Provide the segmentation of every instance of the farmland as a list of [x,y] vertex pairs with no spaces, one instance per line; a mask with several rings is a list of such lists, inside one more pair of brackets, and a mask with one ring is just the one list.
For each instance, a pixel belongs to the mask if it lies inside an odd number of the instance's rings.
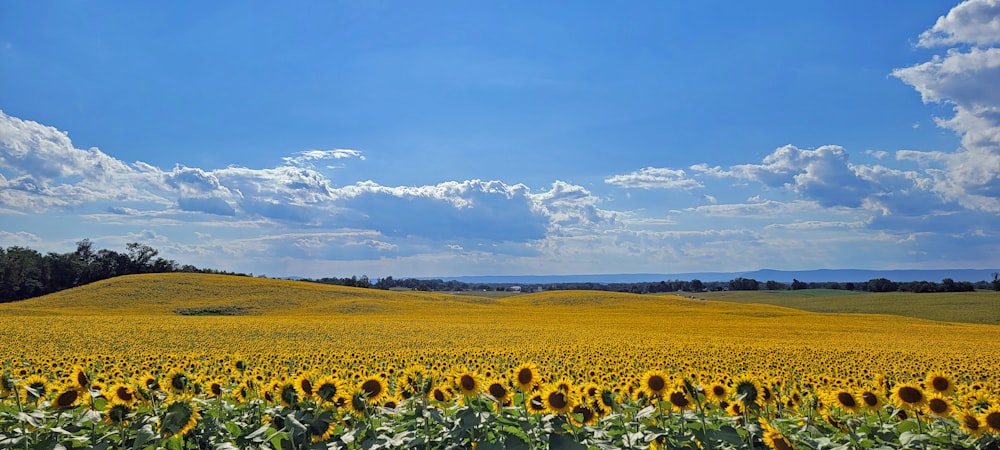
[[[38,445],[195,448],[216,445],[245,447],[436,448],[624,448],[744,448],[789,445],[813,449],[837,443],[869,448],[905,446],[995,448],[1000,416],[999,326],[926,320],[881,314],[818,312],[761,304],[761,298],[741,298],[745,303],[588,291],[549,292],[494,298],[463,294],[384,291],[219,275],[161,274],[120,277],[34,299],[0,306],[0,358],[6,386],[0,404],[0,447],[34,448]],[[123,421],[111,420],[112,390],[123,385],[135,399],[121,409]],[[59,393],[79,392],[79,399],[61,408]],[[928,409],[934,397],[946,403],[947,411]],[[935,389],[934,375],[948,382],[945,389]],[[319,393],[324,382],[335,388],[329,396]],[[878,403],[862,409],[866,392]],[[525,367],[533,377],[519,386]],[[843,298],[825,296],[827,306]],[[32,381],[43,390],[29,391]]]

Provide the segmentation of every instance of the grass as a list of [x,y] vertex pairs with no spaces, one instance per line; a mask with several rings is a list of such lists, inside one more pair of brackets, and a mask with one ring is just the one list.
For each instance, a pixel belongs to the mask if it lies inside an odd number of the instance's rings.
[[940,321],[1000,325],[1000,292],[988,291],[945,293],[918,293],[900,292],[878,293],[825,289],[807,289],[803,290],[757,291],[728,291],[696,293],[693,297],[704,299],[749,304],[766,304],[822,313],[886,314]]

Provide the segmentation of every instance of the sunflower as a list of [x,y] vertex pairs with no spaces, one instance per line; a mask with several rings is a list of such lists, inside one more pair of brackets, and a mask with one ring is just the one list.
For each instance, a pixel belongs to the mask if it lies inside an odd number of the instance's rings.
[[535,388],[539,383],[539,376],[537,366],[532,362],[526,362],[514,369],[512,381],[517,388],[524,392],[529,392]]
[[91,381],[85,369],[81,366],[77,365],[78,366],[74,366],[72,373],[71,378],[74,388],[83,391],[90,389],[91,385]]
[[511,398],[511,392],[505,385],[505,384],[499,381],[492,381],[486,385],[486,392],[495,399],[497,403],[502,405],[508,403]]
[[726,412],[731,416],[736,417],[742,417],[746,412],[746,410],[743,402],[739,400],[734,401],[725,408]]
[[457,389],[465,396],[474,396],[480,391],[482,387],[477,374],[471,371],[465,370],[457,374],[454,379],[454,383]]
[[316,414],[308,424],[309,435],[312,442],[320,442],[328,440],[335,430],[335,426],[333,425],[334,419],[332,415],[329,411],[323,411],[322,413]]
[[287,381],[278,385],[276,392],[276,396],[279,403],[286,408],[294,408],[300,399],[299,394],[296,388],[294,381]]
[[908,383],[897,385],[892,389],[891,396],[894,403],[900,408],[921,408],[926,402],[926,396],[918,385]]
[[762,440],[769,448],[776,450],[794,450],[794,447],[791,443],[780,431],[773,427],[763,419],[761,419],[762,431],[763,431]]
[[597,422],[598,415],[593,407],[585,404],[577,404],[571,409],[569,416],[571,422],[577,426],[592,425]]
[[705,389],[705,396],[708,401],[717,403],[723,401],[728,397],[729,393],[729,389],[724,383],[718,382],[714,382]]
[[134,411],[132,404],[124,402],[121,400],[113,397],[108,400],[105,407],[104,421],[110,425],[117,425],[126,426],[131,415]]
[[216,380],[209,380],[206,384],[206,389],[208,394],[213,397],[220,398],[224,395],[225,391],[222,381]]
[[368,403],[376,403],[388,394],[384,380],[381,378],[376,376],[374,377],[366,377],[358,386],[358,392],[365,395]]
[[996,435],[1000,435],[1000,406],[995,405],[983,412],[981,417],[986,431]]
[[855,394],[849,390],[845,389],[839,389],[828,395],[827,402],[830,405],[841,409],[854,415],[860,411],[862,405]]
[[432,388],[430,395],[431,399],[438,402],[445,402],[449,401],[452,397],[452,393],[447,389],[443,386],[438,385]]
[[78,385],[72,384],[64,384],[53,389],[55,395],[51,403],[52,407],[59,410],[63,410],[72,408],[78,405],[83,397]]
[[756,407],[758,400],[762,397],[761,393],[762,389],[758,382],[745,378],[736,381],[734,391],[736,395],[736,399],[741,401],[745,405],[749,407]]
[[405,395],[426,397],[430,392],[434,384],[434,377],[432,372],[422,366],[410,366],[403,370],[399,385],[400,392]]
[[165,378],[166,382],[166,386],[169,391],[178,394],[185,393],[190,387],[191,381],[187,374],[181,368],[171,368],[168,372]]
[[659,371],[655,370],[650,370],[641,375],[640,390],[650,397],[658,397],[662,398],[666,394],[669,387],[666,375]]
[[526,398],[525,402],[525,406],[528,411],[535,414],[541,414],[547,411],[544,400],[542,392],[536,392]]
[[956,420],[959,422],[962,430],[966,432],[970,436],[977,437],[983,434],[987,429],[984,422],[974,411],[964,410],[955,415]]
[[952,415],[953,408],[951,402],[940,393],[935,393],[930,395],[929,395],[926,403],[924,407],[924,411],[926,414],[933,415],[940,417],[947,417]]
[[0,377],[0,392],[5,396],[10,395],[17,388],[17,384],[9,371],[4,371]]
[[234,401],[238,403],[244,403],[250,400],[253,395],[254,391],[252,387],[252,381],[248,380],[244,380],[239,383],[232,389],[231,396]]
[[547,411],[553,414],[562,414],[571,411],[575,403],[573,398],[569,393],[559,389],[555,386],[550,386],[542,391],[541,397],[546,410]]
[[143,396],[147,399],[151,399],[152,397],[151,393],[160,389],[159,383],[156,377],[148,373],[143,375],[136,379],[135,385],[142,389],[146,392],[141,392]]
[[314,387],[309,373],[304,373],[297,377],[293,381],[295,389],[299,395],[299,398],[304,400],[313,397],[314,393]]
[[696,405],[691,396],[682,384],[676,384],[673,389],[669,390],[667,397],[667,399],[670,403],[673,409],[682,411],[695,408]]
[[883,405],[883,398],[876,393],[874,389],[862,389],[858,396],[861,401],[861,406],[866,409],[872,411],[881,409]]
[[332,403],[337,396],[344,390],[339,380],[327,374],[318,380],[315,386],[314,393],[321,402],[327,404]]
[[949,395],[953,393],[955,388],[953,383],[949,377],[939,372],[930,372],[924,380],[924,385],[929,391],[945,395]]
[[23,403],[37,403],[39,400],[44,398],[51,390],[48,380],[40,375],[35,374],[28,377],[20,382],[20,398]]
[[160,424],[160,431],[164,439],[176,435],[182,436],[195,427],[200,416],[197,406],[188,398],[184,396],[178,396],[169,401],[166,406],[165,413],[162,417]]

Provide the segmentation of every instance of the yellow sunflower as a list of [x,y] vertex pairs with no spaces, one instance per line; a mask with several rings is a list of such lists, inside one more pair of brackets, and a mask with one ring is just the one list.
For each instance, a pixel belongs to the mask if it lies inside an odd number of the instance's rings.
[[482,387],[477,374],[472,371],[464,370],[455,375],[454,380],[455,386],[462,395],[467,396],[474,396],[480,391]]
[[881,409],[883,405],[883,397],[877,394],[874,389],[864,389],[858,394],[861,401],[861,406],[866,409],[872,411]]
[[104,421],[110,425],[117,425],[126,426],[134,411],[133,404],[125,402],[117,398],[112,397],[107,402],[105,406]]
[[727,399],[729,394],[729,388],[724,383],[718,382],[714,382],[705,389],[705,393],[706,399],[710,402],[717,403]]
[[970,436],[977,437],[983,434],[987,428],[983,420],[974,411],[964,410],[955,415],[956,420],[959,422],[962,430],[966,432]]
[[846,412],[854,414],[858,413],[862,407],[862,403],[858,401],[857,397],[854,393],[847,389],[839,389],[828,394],[827,403],[831,406],[839,408]]
[[165,380],[166,388],[171,392],[177,394],[185,393],[191,386],[191,381],[187,374],[181,368],[172,368],[167,373]]
[[553,414],[562,414],[571,411],[574,405],[574,399],[570,393],[562,390],[555,386],[550,386],[542,391],[541,395],[544,406],[547,411]]
[[502,405],[509,402],[511,398],[511,392],[504,383],[495,380],[486,384],[486,392],[495,399],[497,403]]
[[328,404],[332,404],[337,397],[339,395],[343,394],[344,388],[339,380],[330,375],[327,375],[320,378],[315,385],[314,393],[321,403]]
[[175,435],[183,436],[195,427],[200,416],[197,406],[190,399],[185,396],[178,396],[167,401],[160,423],[160,431],[164,438],[168,438]]
[[984,411],[981,415],[985,430],[995,435],[1000,435],[1000,406],[995,405]]
[[313,397],[314,393],[314,386],[311,380],[311,374],[307,373],[304,373],[293,379],[294,387],[298,394],[300,399],[305,400]]
[[891,396],[894,403],[900,408],[906,408],[919,409],[928,401],[926,396],[919,386],[911,383],[897,385],[892,389]]
[[780,431],[773,427],[762,418],[761,422],[763,434],[762,437],[763,442],[770,448],[776,450],[794,450],[795,447],[792,444]]
[[948,417],[952,415],[953,409],[951,402],[940,393],[933,393],[927,397],[927,401],[924,407],[924,412],[927,414],[942,417]]
[[538,385],[540,381],[537,366],[532,362],[527,362],[522,364],[513,370],[513,375],[512,380],[515,386],[523,392],[528,392],[532,391],[534,387]]
[[367,402],[373,404],[379,402],[384,396],[388,395],[386,384],[381,377],[374,376],[365,378],[358,386],[358,392],[364,394],[367,400]]
[[71,377],[72,382],[75,388],[79,390],[84,391],[90,389],[91,385],[90,377],[88,375],[85,369],[81,365],[76,365],[73,369]]
[[55,392],[51,405],[54,409],[62,410],[69,409],[78,406],[83,396],[78,386],[74,384],[64,384],[54,388],[52,392]]
[[949,395],[954,392],[955,388],[953,383],[949,377],[939,372],[930,372],[924,380],[924,385],[930,392],[937,393],[944,395]]
[[657,370],[650,370],[641,375],[640,390],[650,397],[661,398],[666,395],[669,385],[666,375]]
[[31,375],[24,379],[19,384],[19,392],[21,403],[32,404],[36,403],[41,399],[45,398],[52,389],[48,380],[40,375]]

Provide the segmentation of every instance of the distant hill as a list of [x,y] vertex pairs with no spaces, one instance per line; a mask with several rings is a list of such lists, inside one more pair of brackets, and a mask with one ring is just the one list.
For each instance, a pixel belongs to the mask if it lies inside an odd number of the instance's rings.
[[885,278],[895,282],[924,281],[939,282],[946,278],[961,281],[975,282],[992,280],[994,272],[1000,271],[1000,269],[951,269],[929,270],[876,270],[854,269],[824,269],[797,271],[763,269],[749,272],[701,272],[666,274],[604,274],[582,275],[531,275],[485,276],[429,277],[445,280],[453,280],[469,283],[549,284],[556,283],[579,283],[590,282],[606,284],[613,283],[631,283],[697,279],[704,282],[727,281],[740,277],[755,279],[762,282],[772,280],[779,282],[789,283],[796,279],[803,282],[863,282],[878,278]]

